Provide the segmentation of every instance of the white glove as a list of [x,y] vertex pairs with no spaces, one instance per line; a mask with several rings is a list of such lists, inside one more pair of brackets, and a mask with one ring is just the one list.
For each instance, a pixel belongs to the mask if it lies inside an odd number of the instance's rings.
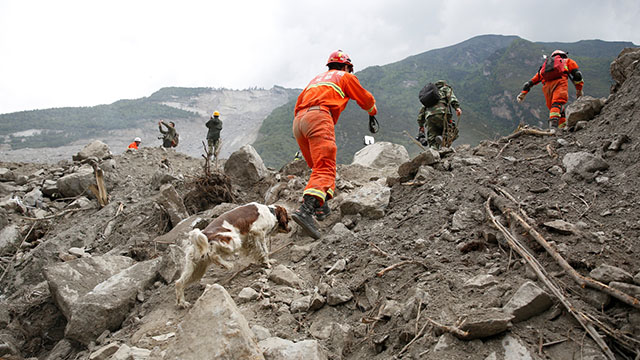
[[524,100],[527,93],[521,92],[517,97],[517,99],[518,103],[522,103]]

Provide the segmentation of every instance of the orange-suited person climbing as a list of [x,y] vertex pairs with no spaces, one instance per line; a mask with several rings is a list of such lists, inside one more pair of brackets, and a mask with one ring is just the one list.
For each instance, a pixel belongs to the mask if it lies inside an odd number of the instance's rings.
[[293,219],[315,239],[319,239],[321,235],[316,226],[314,217],[320,221],[324,220],[330,211],[327,201],[334,197],[335,189],[337,147],[335,139],[335,125],[350,99],[355,100],[360,107],[370,115],[370,119],[378,113],[373,95],[362,87],[358,79],[353,73],[353,65],[349,56],[340,50],[330,54],[327,64],[328,70],[313,78],[297,99],[293,124],[293,132],[303,156],[312,172],[303,193],[303,203],[292,215]]
[[581,97],[583,93],[584,80],[577,63],[573,60],[569,58],[567,53],[561,50],[555,50],[545,61],[537,72],[530,80],[525,83],[521,92],[516,99],[521,103],[531,88],[541,82],[543,85],[542,90],[546,100],[546,104],[549,109],[549,129],[562,129],[566,128],[565,105],[568,100],[568,80],[570,77],[576,89],[577,98]]

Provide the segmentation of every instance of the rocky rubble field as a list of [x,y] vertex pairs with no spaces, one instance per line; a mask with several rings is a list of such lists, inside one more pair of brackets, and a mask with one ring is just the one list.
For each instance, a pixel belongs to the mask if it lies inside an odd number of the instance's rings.
[[[309,170],[303,161],[294,161],[278,171],[266,168],[252,146],[244,146],[213,171],[203,188],[203,160],[158,148],[145,148],[115,156],[100,141],[89,144],[72,159],[53,165],[0,162],[0,357],[4,359],[564,359],[635,359],[640,352],[640,260],[638,256],[640,217],[638,130],[640,126],[640,49],[625,49],[611,67],[614,84],[609,99],[581,98],[567,109],[571,130],[558,135],[526,127],[503,139],[438,151],[426,150],[411,160],[404,147],[386,142],[368,146],[357,153],[352,164],[338,166],[337,197],[329,202],[333,213],[318,225],[325,236],[315,242],[292,223],[293,232],[272,237],[270,246],[275,266],[270,270],[239,257],[231,270],[211,266],[200,283],[186,288],[189,309],[176,308],[174,285],[182,266],[187,233],[239,204],[254,201],[285,206],[289,211],[296,210]],[[103,172],[109,202],[102,207],[90,189],[99,169]]]

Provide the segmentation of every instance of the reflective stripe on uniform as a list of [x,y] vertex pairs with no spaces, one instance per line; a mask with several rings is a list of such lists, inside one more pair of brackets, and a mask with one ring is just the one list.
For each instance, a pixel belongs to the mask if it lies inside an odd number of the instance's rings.
[[331,198],[335,197],[334,196],[334,192],[333,189],[329,188],[327,191],[327,195]]
[[323,191],[317,189],[309,188],[311,189],[306,189],[303,193],[303,195],[311,195],[319,198],[323,201],[325,201],[326,195]]
[[558,112],[550,112],[549,117],[552,118],[558,118],[562,115]]
[[345,95],[341,88],[337,84],[330,82],[317,82],[319,83],[312,84],[307,87],[307,89],[308,89],[321,86],[328,86],[332,88],[343,98],[345,97]]

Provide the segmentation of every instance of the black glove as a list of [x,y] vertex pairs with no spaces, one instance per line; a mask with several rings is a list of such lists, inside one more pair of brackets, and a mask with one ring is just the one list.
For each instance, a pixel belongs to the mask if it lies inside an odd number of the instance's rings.
[[375,116],[371,115],[369,115],[369,131],[373,134],[377,133],[379,129],[379,124]]

